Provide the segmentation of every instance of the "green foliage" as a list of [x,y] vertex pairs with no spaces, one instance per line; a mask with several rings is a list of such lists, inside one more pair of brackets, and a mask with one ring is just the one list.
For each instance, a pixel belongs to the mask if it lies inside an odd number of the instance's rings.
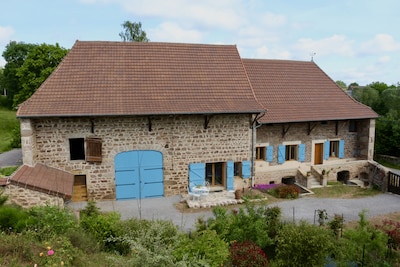
[[8,200],[8,196],[3,194],[5,193],[4,192],[1,188],[0,191],[0,210],[3,205],[4,207],[4,205],[7,201]]
[[17,168],[18,170],[18,166],[14,166],[10,167],[0,168],[0,177],[5,176],[9,176],[13,174],[16,170]]
[[251,241],[255,243],[263,249],[270,246],[274,243],[273,239],[280,225],[279,221],[281,212],[278,207],[267,208],[247,203],[245,207],[228,213],[226,209],[222,207],[218,207],[214,208],[213,213],[215,218],[210,218],[208,221],[207,226],[203,226],[199,223],[198,229],[205,227],[211,230],[215,230],[221,238],[230,243],[234,241],[240,242]]
[[333,231],[334,235],[338,238],[340,237],[340,230],[343,230],[343,226],[344,220],[343,216],[338,214],[335,214],[333,219],[329,222],[328,223],[329,228]]
[[11,41],[6,47],[2,55],[6,62],[7,62],[4,68],[0,89],[7,89],[7,96],[5,106],[9,109],[11,109],[13,104],[14,95],[18,93],[22,89],[19,78],[17,75],[18,70],[23,64],[29,53],[33,48],[38,46],[33,44],[27,44],[20,42]]
[[346,91],[347,90],[347,86],[345,82],[341,80],[337,80],[336,83],[341,89],[342,87],[342,90]]
[[120,241],[121,240],[114,239],[122,236],[122,232],[120,226],[120,214],[113,212],[106,213],[87,215],[83,215],[80,222],[80,226],[94,236],[99,244],[100,244],[108,251],[115,251],[124,255],[127,251],[127,245]]
[[274,266],[297,267],[324,266],[327,257],[331,254],[334,247],[334,239],[330,232],[324,228],[309,224],[305,222],[301,222],[299,225],[293,224],[287,224],[282,227],[278,233],[276,240],[277,244],[276,251],[276,256],[274,262]]
[[348,229],[344,232],[339,248],[341,248],[340,254],[336,254],[338,259],[342,258],[339,262],[347,262],[352,261],[362,265],[363,266],[385,266],[380,264],[384,263],[387,253],[388,237],[381,231],[372,226],[366,219],[365,210],[359,214],[360,218],[357,228],[352,229]]
[[15,108],[20,104],[26,100],[32,95],[54,70],[62,60],[68,52],[68,50],[60,47],[58,44],[54,45],[43,44],[36,46],[30,50],[25,60],[21,66],[17,70],[16,74],[19,78],[21,89],[16,93],[14,97],[14,102],[13,104]]
[[25,210],[20,207],[11,205],[4,205],[0,206],[0,231],[13,232],[19,233],[25,230],[28,226],[32,224],[32,218],[30,218],[28,214]]
[[0,131],[0,153],[11,150],[15,145],[14,140],[16,140],[21,137],[16,136],[15,129],[19,128],[19,122],[17,118],[16,119],[16,115],[15,111],[12,111],[4,108],[0,108],[0,126],[1,124]]
[[44,240],[52,238],[52,237],[62,235],[66,233],[71,229],[77,228],[77,221],[73,214],[69,210],[55,206],[45,205],[47,206],[37,206],[32,208],[28,210],[28,213],[31,219],[32,219],[30,227],[36,230],[40,239],[40,240]]
[[149,42],[149,40],[146,35],[146,32],[142,30],[142,26],[141,22],[136,23],[136,22],[125,21],[121,26],[124,28],[124,32],[119,33],[119,35],[122,41],[127,42]]
[[195,262],[202,259],[211,266],[222,266],[228,259],[230,254],[229,249],[229,244],[222,240],[215,230],[206,229],[206,230],[197,231],[193,233],[189,236],[183,236],[177,246],[173,252],[174,255],[179,262],[186,259],[190,262]]
[[181,235],[176,227],[172,222],[159,220],[151,221],[132,219],[125,222],[121,222],[121,224],[124,234],[118,237],[114,237],[108,238],[109,241],[122,243],[128,245],[130,254],[129,266],[176,266],[175,258],[173,255],[173,251]]
[[262,249],[254,243],[250,241],[244,242],[235,242],[231,245],[230,250],[230,256],[231,262],[233,266],[242,267],[247,267],[260,266],[258,267],[268,266],[268,260],[266,255]]

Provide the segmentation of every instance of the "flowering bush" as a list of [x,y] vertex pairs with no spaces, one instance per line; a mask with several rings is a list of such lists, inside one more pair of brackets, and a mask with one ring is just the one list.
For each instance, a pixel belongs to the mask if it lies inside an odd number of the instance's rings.
[[257,189],[263,192],[266,192],[279,186],[281,185],[279,184],[257,184],[252,188]]
[[382,223],[382,225],[376,225],[375,227],[383,231],[389,238],[389,243],[392,247],[392,248],[396,249],[400,247],[400,222],[395,222],[391,220],[384,220]]
[[268,260],[266,255],[262,249],[253,242],[249,241],[243,242],[233,242],[230,248],[230,255],[231,261],[233,266],[241,267],[264,266],[268,266]]
[[276,187],[269,191],[271,194],[277,197],[282,198],[288,199],[289,198],[296,198],[299,196],[300,192],[299,188],[295,185],[288,185],[282,184],[277,187]]

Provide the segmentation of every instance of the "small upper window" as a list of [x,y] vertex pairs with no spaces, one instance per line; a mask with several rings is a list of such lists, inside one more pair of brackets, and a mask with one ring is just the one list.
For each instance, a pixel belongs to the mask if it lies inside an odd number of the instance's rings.
[[70,160],[85,160],[85,159],[84,138],[71,138],[70,140],[69,138],[70,154]]
[[349,132],[357,132],[357,121],[353,120],[350,120],[349,123]]

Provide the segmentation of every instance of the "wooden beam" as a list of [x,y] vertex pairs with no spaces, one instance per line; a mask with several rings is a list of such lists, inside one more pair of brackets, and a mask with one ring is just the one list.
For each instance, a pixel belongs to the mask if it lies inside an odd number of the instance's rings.
[[335,121],[335,127],[336,137],[338,135],[339,127],[339,122],[337,121]]
[[285,127],[285,124],[282,124],[282,137],[283,139],[289,130],[291,126],[291,124],[287,125],[287,127]]
[[208,116],[210,115],[205,115],[204,125],[204,129],[208,129],[208,126],[210,121],[212,117],[212,115]]
[[148,118],[148,129],[150,133],[152,130],[152,121],[150,115]]
[[313,122],[315,123],[308,122],[308,135],[310,135],[312,131],[317,125],[317,123]]

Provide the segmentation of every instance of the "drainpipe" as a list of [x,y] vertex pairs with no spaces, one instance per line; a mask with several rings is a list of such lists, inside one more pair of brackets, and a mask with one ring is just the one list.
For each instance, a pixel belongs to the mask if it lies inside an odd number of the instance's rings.
[[251,153],[251,180],[252,178],[251,186],[254,187],[255,183],[255,159],[254,155],[255,141],[255,135],[256,129],[262,126],[262,124],[258,124],[257,121],[257,119],[259,119],[265,115],[265,113],[263,113],[259,118],[257,114],[252,124],[252,134]]

